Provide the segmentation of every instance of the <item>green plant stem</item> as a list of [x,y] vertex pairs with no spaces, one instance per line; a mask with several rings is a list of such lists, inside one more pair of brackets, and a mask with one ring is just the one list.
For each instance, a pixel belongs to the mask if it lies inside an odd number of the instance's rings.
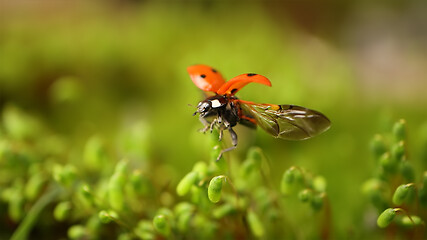
[[225,180],[226,180],[232,189],[235,194],[236,202],[236,206],[238,206],[239,198],[239,194],[237,190],[233,184],[230,178],[224,175],[223,175]]
[[331,239],[332,218],[332,215],[330,203],[329,199],[327,195],[323,193],[324,205],[324,220],[322,224],[322,226],[321,235],[322,239]]
[[36,222],[40,214],[45,207],[56,199],[61,192],[62,191],[60,187],[51,185],[48,189],[46,193],[38,199],[38,200],[32,207],[24,219],[13,234],[9,240],[19,240],[28,239],[28,235],[32,228]]

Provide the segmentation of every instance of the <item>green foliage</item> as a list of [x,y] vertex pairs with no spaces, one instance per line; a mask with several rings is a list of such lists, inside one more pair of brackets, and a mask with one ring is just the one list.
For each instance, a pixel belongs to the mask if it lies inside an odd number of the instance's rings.
[[[423,44],[410,36],[423,31],[409,31],[403,38],[405,45],[393,36],[393,31],[401,26],[407,30],[412,18],[416,26],[424,16],[416,5],[374,4],[374,8],[366,1],[312,8],[312,3],[288,3],[253,1],[243,5],[221,1],[204,1],[168,4],[146,1],[79,1],[64,9],[61,4],[41,3],[31,7],[11,1],[2,5],[0,33],[0,239],[293,239],[425,239],[423,227],[427,218],[427,135],[424,67]],[[325,113],[332,121],[331,129],[320,136],[301,142],[284,141],[273,138],[262,131],[236,126],[239,140],[238,148],[216,159],[223,148],[230,145],[227,130],[220,142],[217,130],[203,134],[196,131],[202,126],[192,114],[197,103],[204,97],[187,76],[185,68],[194,63],[209,64],[219,70],[226,79],[249,71],[267,76],[274,87],[249,85],[237,94],[238,99],[263,103],[302,105]],[[378,216],[387,209],[394,209],[396,215],[384,230],[375,225]],[[391,20],[402,24],[388,31],[385,45],[381,29]],[[416,88],[422,95],[410,91],[417,78]],[[301,17],[308,8],[312,17]],[[395,114],[406,119],[394,122]],[[375,162],[371,161],[369,149],[373,152]],[[406,14],[403,21],[395,16]]]
[[[410,233],[417,237],[421,237],[421,232],[420,227],[424,224],[425,210],[420,211],[419,205],[423,205],[424,197],[423,193],[424,189],[424,180],[419,184],[416,182],[415,171],[408,159],[409,154],[406,142],[408,136],[406,126],[406,121],[401,119],[394,124],[391,130],[391,134],[382,136],[376,135],[373,141],[377,143],[378,139],[382,139],[381,147],[384,151],[379,155],[378,148],[372,148],[378,167],[377,176],[365,182],[363,187],[363,191],[369,198],[380,214],[377,219],[377,225],[381,228],[386,228],[395,222],[400,231],[404,234]],[[401,216],[397,217],[398,212]],[[386,138],[388,142],[386,145]]]

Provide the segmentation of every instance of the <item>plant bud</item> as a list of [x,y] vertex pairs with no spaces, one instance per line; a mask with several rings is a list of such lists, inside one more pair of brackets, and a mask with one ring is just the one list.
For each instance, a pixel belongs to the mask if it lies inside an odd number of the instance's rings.
[[100,222],[106,224],[107,224],[111,222],[116,220],[114,219],[118,219],[118,215],[115,211],[111,210],[107,211],[103,210],[101,210],[98,215]]
[[40,172],[31,176],[27,183],[25,187],[25,193],[26,197],[30,200],[33,200],[38,196],[42,189],[45,182],[46,181],[41,172]]
[[291,193],[292,192],[295,180],[296,172],[297,172],[296,168],[292,167],[287,170],[284,173],[282,177],[280,186],[280,190],[283,195],[287,195]]
[[425,172],[424,173],[422,179],[422,184],[418,191],[419,199],[420,204],[424,207],[427,207],[427,171]]
[[63,221],[67,219],[70,215],[72,207],[71,202],[67,201],[63,201],[65,202],[61,202],[58,204],[56,206],[53,213],[54,217],[57,221]]
[[247,157],[247,159],[251,159],[255,161],[254,162],[257,168],[259,168],[261,167],[261,163],[263,158],[263,154],[261,148],[257,147],[251,147],[248,152]]
[[326,179],[322,176],[316,176],[313,180],[313,186],[314,190],[315,190],[319,192],[325,192],[326,190],[327,184]]
[[386,152],[380,157],[379,162],[380,165],[385,172],[389,173],[393,173],[396,171],[397,165],[397,161],[393,158],[391,156],[388,152]]
[[179,183],[177,186],[176,190],[178,195],[181,196],[183,196],[189,192],[191,188],[195,183],[197,179],[198,175],[197,172],[191,171],[193,172],[190,172],[186,175],[184,177]]
[[231,204],[225,203],[227,204],[222,205],[217,208],[216,208],[212,211],[212,215],[217,219],[219,219],[232,214],[236,212],[236,208]]
[[25,201],[23,195],[18,191],[13,191],[13,192],[10,197],[9,201],[8,212],[11,219],[15,222],[19,222],[24,216],[24,205]]
[[314,210],[318,211],[318,210],[322,209],[324,202],[324,194],[316,194],[318,195],[314,195],[311,200],[311,206]]
[[374,154],[375,158],[377,159],[381,156],[387,151],[387,147],[384,141],[384,139],[380,134],[376,134],[372,140],[371,141],[370,145],[371,149]]
[[151,222],[147,220],[140,220],[134,230],[135,234],[140,238],[145,240],[146,239],[155,239],[155,234],[152,232],[154,231],[152,222]]
[[395,205],[399,205],[403,204],[407,197],[411,189],[413,189],[413,184],[412,183],[408,184],[405,184],[398,186],[393,195],[393,196],[392,200]]
[[396,210],[391,208],[387,208],[389,209],[384,210],[379,216],[377,220],[377,224],[380,228],[384,228],[388,226],[393,220],[396,215]]
[[83,158],[85,163],[89,168],[94,170],[96,169],[100,169],[104,165],[107,155],[105,147],[103,142],[101,138],[97,136],[92,136],[86,143],[83,154]]
[[129,181],[130,181],[131,191],[135,194],[140,196],[141,195],[145,195],[149,192],[148,187],[149,189],[149,184],[147,179],[143,176],[141,172],[137,170],[134,170],[131,175]]
[[415,179],[415,173],[413,167],[409,161],[402,161],[400,165],[400,172],[405,179],[405,180],[409,182],[413,182]]
[[72,225],[68,230],[68,237],[71,239],[82,239],[87,238],[87,232],[85,227],[81,225]]
[[76,178],[77,172],[76,168],[72,165],[69,164],[64,166],[57,164],[55,164],[52,169],[52,173],[53,177],[57,182],[65,187],[70,187],[74,182]]
[[119,161],[116,165],[114,173],[119,173],[125,175],[127,174],[128,165],[128,161],[126,160],[123,160]]
[[312,199],[312,195],[313,195],[311,190],[309,189],[305,189],[303,190],[298,193],[298,197],[300,201],[305,203],[306,202],[310,201]]
[[401,141],[405,140],[406,134],[406,129],[405,131],[406,125],[406,121],[404,119],[400,119],[399,121],[395,123],[393,127],[392,132],[394,136],[397,141]]
[[153,223],[154,229],[162,235],[166,237],[169,236],[171,228],[169,223],[168,220],[165,215],[156,215],[153,220]]
[[195,206],[193,204],[186,202],[181,202],[177,204],[176,204],[174,208],[174,213],[177,217],[178,216],[184,213],[189,212],[191,213],[192,212],[195,210]]
[[199,161],[193,166],[193,170],[191,171],[198,173],[199,180],[207,176],[208,174],[208,166],[205,162]]
[[400,162],[404,156],[405,154],[405,145],[404,141],[401,141],[396,144],[393,145],[391,149],[391,154],[394,160],[394,162]]
[[209,184],[208,189],[208,197],[211,202],[216,203],[220,201],[222,189],[223,181],[224,176],[217,176],[213,178],[212,178]]
[[251,209],[249,209],[247,213],[247,218],[248,224],[251,230],[255,237],[260,238],[264,235],[264,227],[262,223],[255,212]]
[[404,216],[400,219],[399,223],[404,226],[407,227],[411,227],[418,226],[422,224],[423,224],[423,222],[421,218],[417,216],[413,215],[409,216]]
[[125,180],[125,175],[120,172],[115,172],[111,178],[110,178],[108,186],[108,198],[110,206],[114,209],[119,211],[123,210],[125,202],[124,195],[124,189],[126,181]]
[[192,213],[190,212],[185,212],[183,213],[177,217],[177,227],[179,231],[183,233],[187,232],[188,229],[190,224],[190,221],[192,217]]
[[92,190],[88,184],[82,184],[80,188],[80,192],[82,197],[86,202],[90,204],[94,204],[94,198],[92,192]]

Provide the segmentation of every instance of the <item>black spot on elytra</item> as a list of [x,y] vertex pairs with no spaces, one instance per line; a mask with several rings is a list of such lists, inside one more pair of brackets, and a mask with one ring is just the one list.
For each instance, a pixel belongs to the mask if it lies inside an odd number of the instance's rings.
[[201,74],[200,77],[205,78],[206,78],[206,75],[205,74]]
[[233,94],[237,92],[239,90],[237,89],[232,89],[231,92],[231,94]]
[[217,70],[213,68],[211,69],[214,74],[215,72],[216,74]]
[[248,73],[247,76],[250,77],[257,75],[258,74],[252,73]]

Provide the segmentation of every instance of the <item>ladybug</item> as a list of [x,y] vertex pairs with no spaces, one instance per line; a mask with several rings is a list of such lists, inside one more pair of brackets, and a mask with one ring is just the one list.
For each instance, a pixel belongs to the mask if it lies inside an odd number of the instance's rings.
[[[238,91],[246,85],[253,82],[269,86],[271,86],[270,80],[262,75],[251,73],[242,74],[235,77],[226,82],[220,72],[210,66],[199,64],[188,67],[187,70],[193,82],[197,87],[205,92],[208,97],[198,103],[197,110],[192,116],[199,114],[199,120],[205,125],[201,132],[212,131],[216,127],[219,132],[219,140],[221,140],[223,135],[223,130],[228,130],[231,136],[232,146],[221,151],[217,159],[218,161],[224,153],[237,147],[238,140],[236,132],[233,129],[238,123],[250,127],[255,128],[259,126],[268,133],[274,137],[289,140],[304,140],[315,136],[329,129],[330,125],[330,120],[320,112],[303,107],[294,105],[286,105],[262,104],[238,99],[235,95]],[[208,96],[211,92],[215,95]]]

